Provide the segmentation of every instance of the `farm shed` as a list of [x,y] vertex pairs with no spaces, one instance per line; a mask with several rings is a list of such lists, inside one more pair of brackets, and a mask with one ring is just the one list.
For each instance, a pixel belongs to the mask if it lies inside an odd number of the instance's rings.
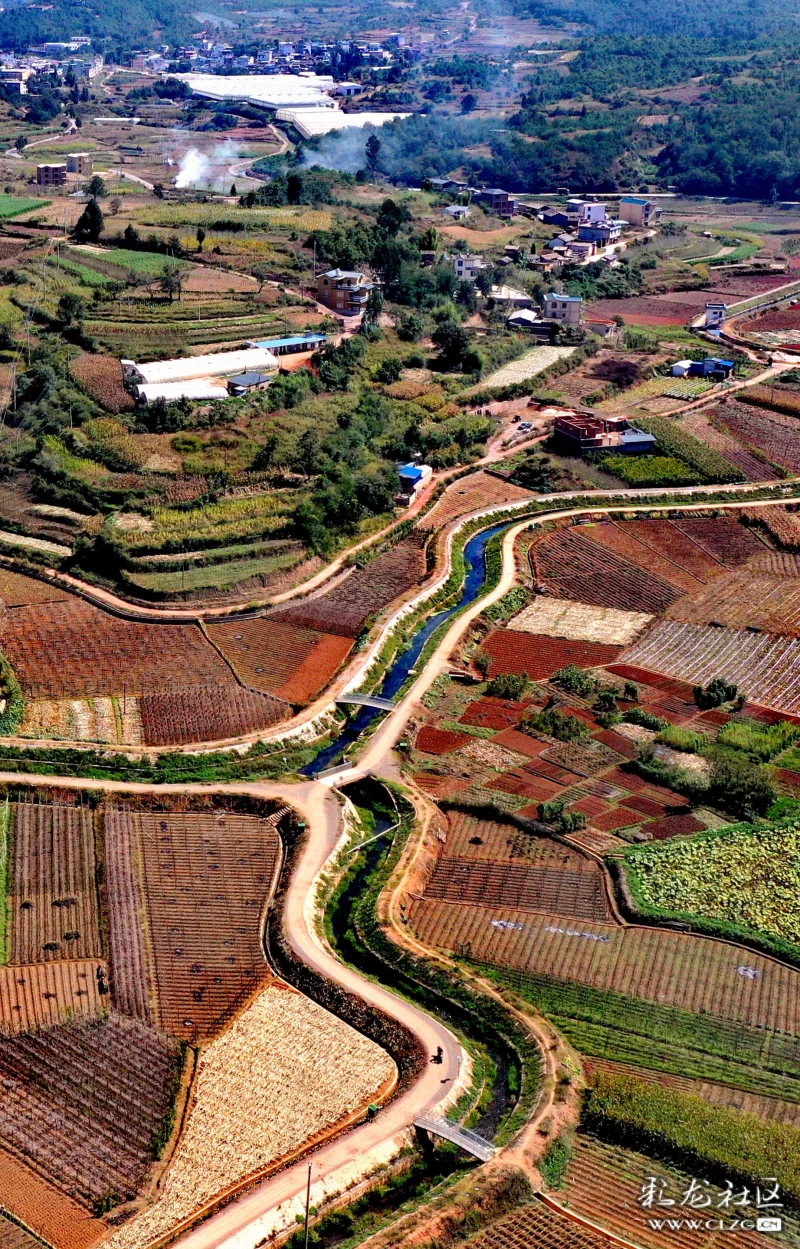
[[319,350],[327,340],[327,335],[323,333],[306,333],[293,336],[273,339],[247,342],[246,347],[256,347],[265,349],[277,356],[302,352]]
[[145,403],[151,403],[159,399],[169,402],[174,402],[181,399],[202,400],[223,400],[228,398],[228,392],[224,386],[205,379],[187,379],[189,380],[157,384],[141,384],[134,387],[136,397]]
[[227,381],[227,388],[229,395],[237,397],[243,395],[251,391],[266,388],[270,383],[272,379],[270,374],[263,373],[256,371],[251,371],[234,376]]
[[222,378],[253,370],[262,371],[279,369],[278,359],[273,353],[262,347],[251,347],[239,350],[140,364],[128,359],[121,360],[125,380],[134,384],[161,385],[199,379]]

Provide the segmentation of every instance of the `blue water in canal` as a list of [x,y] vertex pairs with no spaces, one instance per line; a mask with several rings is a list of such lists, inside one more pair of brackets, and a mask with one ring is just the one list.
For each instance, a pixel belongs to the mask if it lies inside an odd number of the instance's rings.
[[[388,671],[381,686],[375,693],[384,698],[393,698],[404,684],[430,636],[442,623],[477,597],[485,582],[485,547],[492,537],[506,528],[508,521],[474,535],[468,542],[464,551],[466,574],[461,596],[455,605],[439,612],[425,621],[414,635],[406,649],[399,654]],[[301,774],[311,776],[331,766],[346,749],[355,742],[376,716],[387,714],[376,709],[364,707],[349,722],[339,737],[320,752],[301,770]]]

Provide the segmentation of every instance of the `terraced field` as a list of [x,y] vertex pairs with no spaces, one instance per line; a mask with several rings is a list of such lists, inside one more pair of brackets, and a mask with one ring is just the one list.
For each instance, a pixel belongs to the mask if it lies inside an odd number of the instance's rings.
[[232,666],[245,686],[266,692],[295,705],[303,705],[312,700],[331,679],[348,656],[353,644],[352,638],[335,633],[325,632],[279,619],[273,615],[226,623],[211,623],[206,626],[208,636]]
[[800,1035],[800,973],[754,953],[702,937],[654,929],[625,928],[583,920],[577,922],[560,914],[540,915],[506,906],[493,909],[466,903],[458,905],[426,898],[412,903],[409,913],[414,932],[428,944],[510,969],[550,976],[697,1013],[713,1015],[780,1032]]
[[625,662],[694,684],[706,684],[718,676],[736,684],[750,701],[788,713],[800,712],[800,642],[794,637],[784,637],[667,621],[656,624],[622,656]]

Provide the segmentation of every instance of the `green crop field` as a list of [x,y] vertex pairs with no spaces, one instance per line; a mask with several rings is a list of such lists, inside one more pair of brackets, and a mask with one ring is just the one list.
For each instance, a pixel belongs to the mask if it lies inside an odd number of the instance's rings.
[[224,590],[229,589],[239,583],[258,577],[265,577],[291,567],[298,562],[298,554],[293,550],[277,555],[265,556],[205,566],[189,566],[184,569],[149,573],[132,573],[126,579],[131,585],[158,594],[180,593],[185,590],[215,589]]
[[558,1027],[574,1047],[585,1055],[642,1066],[672,1074],[715,1081],[744,1090],[800,1102],[800,1039],[739,1023],[647,1002],[618,993],[601,991],[543,975],[518,973],[505,968],[479,964],[482,970],[532,1003]]
[[130,250],[122,248],[104,248],[100,250],[89,250],[76,246],[69,250],[70,258],[84,265],[91,267],[95,264],[103,266],[112,266],[139,275],[151,277],[159,276],[166,266],[181,268],[185,268],[188,262],[176,259],[163,253]]
[[761,824],[742,824],[706,831],[696,836],[634,847],[625,852],[624,863],[633,897],[647,913],[668,916],[697,917],[715,920],[757,933],[765,933],[800,946],[800,824],[774,825],[766,822]]
[[26,197],[20,197],[5,193],[0,193],[0,218],[7,219],[15,217],[37,208],[42,209],[47,208],[52,201]]

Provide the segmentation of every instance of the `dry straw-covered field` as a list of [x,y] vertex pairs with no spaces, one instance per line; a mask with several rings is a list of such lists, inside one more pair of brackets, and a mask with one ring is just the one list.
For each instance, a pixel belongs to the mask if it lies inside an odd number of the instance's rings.
[[576,641],[590,641],[616,645],[626,645],[632,642],[652,619],[651,614],[596,606],[563,599],[539,597],[513,619],[513,628],[518,631],[541,635],[550,635]]
[[385,1051],[297,992],[275,985],[264,991],[227,1031],[209,1046],[201,1055],[194,1105],[158,1202],[110,1238],[107,1249],[142,1249],[239,1182],[262,1171],[375,1096],[379,1088],[392,1078],[394,1066]]

